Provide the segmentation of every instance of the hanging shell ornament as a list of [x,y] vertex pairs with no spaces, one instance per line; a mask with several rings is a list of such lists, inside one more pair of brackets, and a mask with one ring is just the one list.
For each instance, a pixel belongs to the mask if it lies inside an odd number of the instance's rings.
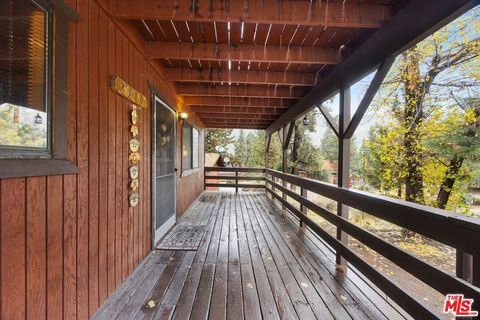
[[138,113],[135,107],[131,112],[131,121],[133,125],[136,125],[138,121]]
[[131,207],[136,207],[138,205],[139,199],[139,194],[136,192],[132,192],[129,196],[129,203]]
[[131,191],[137,191],[139,187],[139,180],[137,179],[133,179],[130,183],[130,187]]
[[131,180],[132,179],[137,179],[139,175],[139,167],[137,165],[133,165],[129,167],[129,172]]
[[136,125],[132,125],[130,131],[130,132],[133,137],[137,137],[139,133],[138,127]]
[[141,159],[141,157],[139,153],[138,152],[134,152],[129,155],[129,161],[133,164],[137,164]]
[[140,143],[138,139],[137,139],[134,138],[129,140],[129,147],[131,152],[138,152],[140,147]]

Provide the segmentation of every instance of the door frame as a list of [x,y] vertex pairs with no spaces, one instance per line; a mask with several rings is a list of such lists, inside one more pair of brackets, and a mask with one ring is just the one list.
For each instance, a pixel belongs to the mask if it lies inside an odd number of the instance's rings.
[[[161,236],[157,242],[156,240],[157,236],[156,221],[156,156],[156,108],[157,102],[159,103],[171,111],[174,115],[174,164],[177,169],[177,139],[178,141],[177,132],[177,120],[176,122],[177,113],[175,109],[171,107],[157,95],[153,91],[151,100],[153,103],[152,109],[151,124],[152,131],[151,136],[151,146],[152,150],[151,155],[151,170],[152,174],[151,179],[151,203],[152,211],[151,209],[152,227],[151,225],[152,233],[152,249],[154,250],[156,246],[161,239]],[[170,218],[158,229],[158,233],[163,235],[162,237],[176,224],[176,211],[177,207],[176,203],[177,193],[177,173],[175,170],[174,177],[174,196],[175,200],[174,207],[174,215]]]

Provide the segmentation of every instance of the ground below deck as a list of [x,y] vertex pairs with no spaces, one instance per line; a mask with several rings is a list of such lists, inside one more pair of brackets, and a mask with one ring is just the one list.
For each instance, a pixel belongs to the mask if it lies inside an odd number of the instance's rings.
[[[93,319],[142,319],[146,318],[171,319],[359,319],[405,319],[405,314],[382,293],[351,268],[346,275],[335,270],[334,255],[323,243],[308,231],[302,230],[261,192],[241,192],[237,194],[222,192],[204,192],[191,207],[180,222],[185,225],[206,225],[206,232],[197,251],[178,251],[156,250],[149,255],[95,315]],[[152,307],[146,307],[149,301]]]

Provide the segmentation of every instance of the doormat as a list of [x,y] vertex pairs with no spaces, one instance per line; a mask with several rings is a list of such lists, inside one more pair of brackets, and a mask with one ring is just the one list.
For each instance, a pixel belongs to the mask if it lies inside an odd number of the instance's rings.
[[156,248],[162,250],[178,250],[193,251],[197,250],[199,246],[205,232],[205,226],[185,226],[179,225],[173,228],[160,243]]

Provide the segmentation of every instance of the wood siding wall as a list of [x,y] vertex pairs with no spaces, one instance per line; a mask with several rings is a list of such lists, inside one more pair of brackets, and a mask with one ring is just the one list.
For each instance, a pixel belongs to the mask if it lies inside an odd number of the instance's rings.
[[[125,26],[110,18],[101,3],[91,0],[66,0],[80,14],[80,21],[69,25],[68,56],[68,155],[79,167],[80,173],[76,175],[20,178],[0,180],[0,319],[88,319],[151,249],[151,147],[151,109],[141,110],[139,123],[142,160],[140,164],[140,204],[134,209],[128,207],[128,178],[129,102],[108,89],[110,75],[118,75],[150,99],[147,80],[153,83],[170,105],[179,105],[175,93],[158,72],[145,58],[134,38]],[[181,214],[203,189],[203,169],[194,175],[178,179],[177,214]],[[199,164],[203,168],[203,151]]]

